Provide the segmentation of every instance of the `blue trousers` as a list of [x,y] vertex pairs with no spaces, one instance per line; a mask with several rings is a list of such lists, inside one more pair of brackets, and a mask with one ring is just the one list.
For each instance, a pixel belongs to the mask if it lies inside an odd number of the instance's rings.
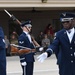
[[22,66],[23,74],[24,75],[33,75],[34,62],[27,62],[27,65],[26,66]]
[[0,60],[0,75],[6,75],[6,60]]

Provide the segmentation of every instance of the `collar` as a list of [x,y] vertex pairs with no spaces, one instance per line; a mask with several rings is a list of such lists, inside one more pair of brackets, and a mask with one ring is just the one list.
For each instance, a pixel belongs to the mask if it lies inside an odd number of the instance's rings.
[[29,34],[28,32],[24,31],[23,31],[26,35]]
[[75,28],[73,27],[72,29],[66,30],[67,33],[69,31],[74,32]]

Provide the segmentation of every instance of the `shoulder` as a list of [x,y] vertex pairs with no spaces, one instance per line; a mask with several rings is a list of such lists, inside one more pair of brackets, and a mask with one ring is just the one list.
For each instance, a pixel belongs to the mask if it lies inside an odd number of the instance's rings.
[[56,31],[56,35],[60,35],[59,36],[63,34],[65,30],[66,29],[63,29],[61,30],[57,32]]
[[22,33],[19,37],[18,39],[25,39],[23,38],[27,37],[25,33]]
[[23,32],[19,37],[23,37],[27,35]]

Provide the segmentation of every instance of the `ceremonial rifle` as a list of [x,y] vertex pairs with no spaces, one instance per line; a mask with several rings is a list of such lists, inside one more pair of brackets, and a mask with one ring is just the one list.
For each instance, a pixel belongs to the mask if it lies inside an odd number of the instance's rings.
[[[14,53],[15,52],[16,53],[23,54],[27,54],[33,52],[33,53],[39,51],[41,51],[45,48],[41,47],[37,47],[34,49],[33,49],[26,47],[21,46],[13,44],[9,44],[11,45],[11,52]],[[17,50],[20,49],[22,50]]]
[[[11,52],[16,53],[22,54],[25,53],[36,52],[36,50],[35,50],[36,48],[38,52],[40,47],[35,47],[35,49],[30,50],[32,49],[29,48],[20,46],[14,44],[12,45],[11,46]],[[5,8],[4,10],[9,16],[11,18],[15,21],[20,25],[21,25],[21,23],[15,16],[10,14]],[[25,49],[19,50],[18,51],[18,47],[23,48]],[[26,51],[25,52],[25,50],[26,50]]]
[[[14,53],[21,55],[22,54],[27,54],[32,52],[36,52],[36,49],[33,49],[21,46],[13,44],[9,44],[11,45],[11,52]],[[21,48],[20,50],[18,49]]]

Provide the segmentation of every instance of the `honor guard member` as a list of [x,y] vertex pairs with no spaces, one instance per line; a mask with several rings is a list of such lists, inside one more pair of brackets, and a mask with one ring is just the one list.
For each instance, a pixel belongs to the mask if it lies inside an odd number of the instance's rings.
[[[18,41],[18,45],[21,46],[29,48],[32,50],[33,49],[35,49],[31,39],[31,37],[29,33],[30,33],[32,27],[31,22],[29,19],[28,21],[26,21],[21,24],[21,29],[22,27],[23,32],[19,37]],[[24,54],[20,55],[20,60],[23,72],[23,75],[33,75],[34,61],[35,61],[34,58],[34,53],[27,53],[29,54]],[[21,49],[20,48],[20,50],[21,50]]]
[[0,26],[0,75],[6,75],[6,55],[5,46],[4,33],[2,28]]
[[58,62],[59,70],[59,75],[75,75],[75,29],[73,25],[75,25],[73,23],[75,15],[75,14],[67,12],[65,13],[66,12],[62,13],[61,12],[60,19],[60,20],[63,26],[63,29],[61,30],[56,33],[56,37],[54,38],[53,42],[48,48],[46,51],[46,52],[43,53],[37,57],[38,59],[38,61],[43,62],[46,58],[50,56],[54,53],[56,54]]

